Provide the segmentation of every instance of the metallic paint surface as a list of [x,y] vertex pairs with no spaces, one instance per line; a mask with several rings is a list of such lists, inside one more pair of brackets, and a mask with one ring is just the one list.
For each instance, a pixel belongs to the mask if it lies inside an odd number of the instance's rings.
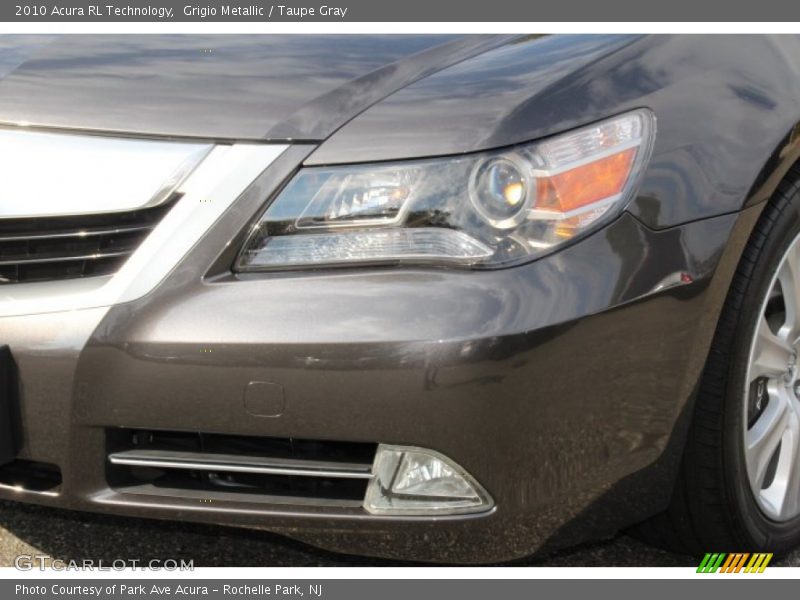
[[[603,534],[660,509],[667,498],[679,452],[668,452],[680,413],[688,406],[737,254],[760,208],[656,232],[626,214],[600,232],[547,258],[522,267],[491,272],[372,269],[234,278],[224,273],[203,277],[247,227],[263,198],[280,185],[312,148],[294,147],[286,151],[224,215],[163,284],[146,297],[110,309],[78,356],[70,358],[60,386],[22,393],[23,412],[57,406],[65,419],[57,432],[51,423],[27,421],[28,457],[55,461],[65,473],[57,498],[0,489],[0,495],[78,509],[216,522],[275,530],[338,550],[393,556],[390,539],[419,540],[417,559],[473,562],[516,559],[553,544],[563,528],[599,502],[606,507],[598,523],[582,528],[581,536]],[[127,494],[110,489],[105,479],[104,427],[154,427],[158,428],[392,443],[428,447],[452,457],[480,482],[496,500],[497,508],[489,514],[439,519],[372,517],[355,508],[221,501],[203,504],[199,498]],[[286,409],[280,418],[257,418],[245,411],[241,391],[252,380],[278,381],[286,391]],[[12,339],[24,382],[34,377],[41,364],[35,349]],[[643,475],[649,484],[646,493],[616,495],[612,483]],[[673,272],[690,274],[693,283],[664,289],[660,283]]]
[[[391,84],[401,90],[368,109],[356,100],[318,131],[345,125],[323,145],[292,145],[263,172],[151,292],[112,308],[0,318],[0,342],[11,346],[20,376],[21,457],[58,463],[65,479],[55,496],[0,487],[0,498],[119,514],[202,521],[274,530],[335,550],[381,556],[465,562],[512,560],[534,551],[602,536],[662,510],[669,500],[693,398],[731,277],[764,203],[800,154],[796,38],[784,36],[717,37],[675,36],[576,38],[524,38],[459,63],[410,85]],[[543,259],[510,269],[480,272],[439,269],[362,268],[235,276],[230,269],[256,215],[303,163],[406,158],[413,154],[458,153],[545,135],[637,106],[655,110],[659,129],[654,156],[629,210],[602,230]],[[228,433],[377,442],[428,447],[452,457],[480,482],[497,502],[490,514],[435,519],[374,517],[352,508],[136,495],[111,489],[106,481],[104,428],[149,427]],[[211,121],[216,134],[280,127],[291,98],[260,122],[235,101]],[[249,381],[271,381],[284,387],[286,403],[281,417],[256,417],[245,410],[242,391]],[[21,94],[61,62],[27,62],[0,86]],[[126,72],[130,58],[122,49],[102,56],[99,69],[81,61],[63,76]],[[338,103],[348,81],[381,67],[369,57],[362,71],[349,69],[336,84]],[[155,39],[141,66],[169,58],[165,41]],[[115,125],[133,130],[131,105],[123,102]],[[88,120],[65,109],[61,125],[89,126]],[[238,39],[220,60],[247,57]],[[177,91],[152,83],[162,104]],[[182,123],[183,133],[198,132],[196,114]],[[306,94],[312,104],[327,93],[322,85]],[[164,124],[145,110],[148,132]],[[18,114],[0,99],[0,116]],[[41,115],[57,116],[56,106],[43,105]],[[179,62],[190,56],[185,48],[174,55]],[[483,108],[492,118],[473,118]],[[309,50],[335,48],[320,42]]]
[[296,35],[64,35],[27,42],[11,39],[11,51],[0,44],[0,50],[9,57],[0,61],[0,122],[59,128],[165,136],[184,136],[217,139],[252,140],[323,139],[350,118],[397,89],[427,74],[503,42],[509,36],[357,35],[300,36]]

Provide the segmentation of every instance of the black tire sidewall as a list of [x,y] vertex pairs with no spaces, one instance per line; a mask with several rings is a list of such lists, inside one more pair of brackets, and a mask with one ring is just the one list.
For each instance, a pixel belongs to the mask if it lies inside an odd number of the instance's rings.
[[755,261],[738,314],[738,325],[731,345],[732,349],[723,414],[723,471],[725,479],[725,490],[733,502],[726,503],[735,511],[733,522],[742,526],[737,536],[747,547],[727,549],[731,551],[749,551],[755,549],[777,552],[788,550],[800,543],[800,516],[784,522],[777,522],[767,517],[759,507],[750,488],[745,459],[743,429],[744,431],[746,382],[751,344],[762,312],[764,300],[772,285],[779,265],[788,248],[800,234],[800,192],[794,187],[791,195],[766,208],[761,221],[767,224],[766,231],[752,238],[750,244],[755,246]]

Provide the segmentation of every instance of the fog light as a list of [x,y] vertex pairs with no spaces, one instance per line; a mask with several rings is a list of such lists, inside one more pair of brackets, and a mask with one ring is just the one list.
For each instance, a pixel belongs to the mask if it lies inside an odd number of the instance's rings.
[[493,501],[486,491],[465,471],[446,457],[434,451],[421,448],[380,445],[373,464],[373,477],[368,487],[364,502],[364,509],[373,514],[415,515],[464,514],[489,510],[493,505]]

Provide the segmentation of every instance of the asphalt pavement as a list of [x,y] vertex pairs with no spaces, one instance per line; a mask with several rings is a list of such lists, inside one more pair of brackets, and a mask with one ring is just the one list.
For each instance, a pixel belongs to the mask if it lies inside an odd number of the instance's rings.
[[[44,555],[65,561],[89,559],[109,564],[117,559],[138,560],[144,563],[154,559],[192,560],[195,567],[294,566],[394,566],[411,564],[392,561],[329,553],[275,534],[224,527],[87,514],[0,501],[0,566],[12,566],[17,555]],[[692,566],[697,564],[694,558],[665,552],[625,535],[620,535],[613,539],[531,559],[523,563],[532,566]],[[800,566],[800,550],[772,564]]]

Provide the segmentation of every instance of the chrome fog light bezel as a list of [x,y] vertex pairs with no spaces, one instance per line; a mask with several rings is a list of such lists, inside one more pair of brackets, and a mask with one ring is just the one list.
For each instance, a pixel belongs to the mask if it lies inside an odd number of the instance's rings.
[[[421,447],[380,444],[376,452],[372,469],[372,477],[368,485],[363,504],[364,510],[372,515],[395,516],[438,516],[476,514],[491,511],[495,506],[494,500],[482,485],[460,465],[448,457],[436,451]],[[441,463],[452,471],[472,492],[472,497],[449,497],[445,495],[420,495],[406,496],[392,491],[395,484],[394,478],[405,464],[407,455],[423,456]],[[391,471],[391,481],[386,485],[383,471],[387,470]]]

